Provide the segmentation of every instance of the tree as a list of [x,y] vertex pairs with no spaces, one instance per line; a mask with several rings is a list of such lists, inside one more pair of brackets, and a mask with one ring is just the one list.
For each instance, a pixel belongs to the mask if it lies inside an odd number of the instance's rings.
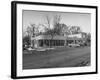
[[23,49],[27,47],[28,48],[31,43],[31,40],[29,36],[27,35],[23,37]]
[[[36,29],[36,33],[38,33],[38,35],[44,34],[44,33],[46,30],[47,26],[43,24],[42,25],[41,23],[37,25]],[[42,31],[41,29],[42,27]]]
[[47,15],[46,14],[46,19],[47,23],[46,21],[48,29],[50,29],[50,24],[51,18]]
[[78,26],[71,26],[69,30],[70,32],[70,34],[76,34],[81,32],[81,28]]
[[28,35],[29,38],[31,35],[31,28],[28,26],[26,30],[26,31]]
[[56,15],[54,16],[53,25],[55,26],[59,25],[61,20],[61,16],[60,15]]
[[53,36],[58,35],[60,35],[61,30],[61,26],[60,23],[61,17],[59,15],[55,15],[53,21],[53,28],[50,28],[51,24],[50,23],[50,17],[48,16],[46,16],[47,25],[48,27],[44,30],[47,32],[44,32],[48,35],[51,35],[51,39],[53,39]]
[[31,27],[28,26],[26,30],[27,36],[26,34],[23,38],[23,49],[26,45],[28,48],[31,43],[31,36],[32,32]]
[[90,43],[91,41],[91,34],[89,32],[87,35],[87,42]]
[[[53,28],[50,28],[51,24],[50,25],[51,21],[50,23],[51,20],[49,16],[47,15],[46,14],[47,27],[45,30],[45,34],[48,35],[52,36],[51,37],[51,40],[53,40],[53,37],[56,35],[60,35],[61,30],[61,26],[60,23],[61,17],[59,15],[55,15],[53,19]],[[51,46],[50,45],[50,47],[51,47]]]
[[51,33],[54,31],[50,28],[51,24],[50,25],[51,20],[49,16],[47,15],[45,16],[46,20],[47,27],[45,27],[45,35],[52,35],[50,36],[54,35]]
[[30,24],[30,27],[31,31],[30,29],[31,37],[34,37],[36,35],[35,32],[36,27],[35,26],[37,25],[33,24]]
[[27,35],[23,38],[23,43],[26,43],[24,44],[28,46],[31,45],[32,47],[32,43],[31,38],[35,36],[36,34],[35,33],[35,29],[36,27],[35,26],[37,25],[33,24],[29,24],[31,25],[27,27],[26,30]]
[[61,26],[61,35],[66,36],[70,34],[69,30],[69,26],[65,25],[67,24],[62,23]]

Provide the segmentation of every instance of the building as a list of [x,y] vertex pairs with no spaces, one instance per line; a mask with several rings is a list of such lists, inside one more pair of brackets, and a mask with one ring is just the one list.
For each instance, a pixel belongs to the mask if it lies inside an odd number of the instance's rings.
[[59,36],[57,35],[52,38],[50,35],[42,35],[36,36],[31,38],[31,44],[33,47],[34,48],[47,47],[52,47],[50,46],[55,47],[60,47],[67,46],[67,45],[72,43],[76,44],[83,43],[81,42],[85,41],[86,35],[85,33],[80,33],[78,34],[73,34],[65,36]]

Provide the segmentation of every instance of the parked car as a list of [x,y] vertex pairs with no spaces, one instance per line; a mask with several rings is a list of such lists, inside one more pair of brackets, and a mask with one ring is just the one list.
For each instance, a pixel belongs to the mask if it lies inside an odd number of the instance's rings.
[[80,43],[79,45],[83,47],[85,46],[85,43]]
[[70,47],[79,47],[81,45],[78,44],[72,43],[67,45]]
[[85,43],[81,43],[78,45],[85,47],[83,46],[88,46],[88,43],[84,42]]

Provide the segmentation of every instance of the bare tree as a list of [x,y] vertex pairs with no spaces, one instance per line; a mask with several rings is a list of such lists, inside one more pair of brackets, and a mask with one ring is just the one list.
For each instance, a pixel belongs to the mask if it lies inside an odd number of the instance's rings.
[[54,18],[53,23],[55,27],[57,24],[60,24],[61,18],[61,16],[59,15],[55,15]]
[[26,30],[27,33],[30,38],[31,35],[31,27],[28,26]]
[[30,34],[31,32],[31,37],[33,37],[37,34],[35,34],[36,25],[34,24],[30,24],[30,29],[31,27]]
[[[44,34],[44,31],[46,31],[47,27],[47,25],[43,24],[39,23],[41,24],[38,24],[36,28],[36,32],[40,35],[40,34]],[[38,30],[41,28],[42,25],[42,29],[45,30],[43,31]]]
[[46,19],[48,28],[50,29],[50,25],[51,19],[48,15],[46,15]]
[[53,24],[55,35],[60,35],[61,33],[62,27],[60,22],[61,20],[61,16],[59,15],[55,15],[53,20]]
[[51,30],[50,25],[51,27],[50,21],[51,21],[50,17],[46,15],[47,26],[48,26],[46,29],[46,34],[51,35],[51,39],[53,39],[53,36],[58,35],[60,34],[61,28],[60,22],[61,18],[59,15],[55,15],[53,19],[53,28]]
[[23,44],[25,47],[25,45],[29,46],[31,42],[31,28],[28,26],[26,30],[27,36],[26,34],[23,38]]
[[[61,17],[59,15],[55,15],[53,19],[53,28],[51,30],[50,26],[51,28],[51,20],[49,16],[47,14],[46,16],[47,26],[45,34],[48,35],[52,36],[51,37],[51,41],[52,41],[54,36],[56,35],[60,35],[61,27],[60,23]],[[52,45],[51,43],[50,48]]]
[[81,32],[81,28],[78,26],[70,26],[70,30],[69,28],[70,34],[76,34]]
[[[26,31],[28,35],[27,38],[24,38],[24,42],[27,41],[27,43],[31,43],[27,45],[32,45],[30,46],[34,45],[32,43],[32,39],[31,41],[32,37],[35,37],[36,33],[35,35],[35,31],[36,25],[34,24],[29,24],[31,25],[27,27]],[[26,39],[28,40],[25,40]]]
[[86,41],[89,46],[91,45],[91,33],[87,33],[87,36]]

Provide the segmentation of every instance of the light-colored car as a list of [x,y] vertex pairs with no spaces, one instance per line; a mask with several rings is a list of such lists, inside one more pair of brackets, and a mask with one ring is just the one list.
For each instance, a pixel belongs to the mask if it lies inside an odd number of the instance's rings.
[[67,45],[70,47],[79,47],[81,45],[72,43]]

